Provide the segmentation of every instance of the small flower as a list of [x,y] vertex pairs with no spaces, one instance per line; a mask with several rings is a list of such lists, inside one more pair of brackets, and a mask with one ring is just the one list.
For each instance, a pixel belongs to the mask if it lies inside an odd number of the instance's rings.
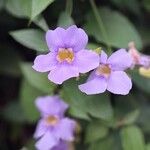
[[106,91],[106,89],[111,92],[115,94],[119,94],[124,95],[128,94],[132,86],[131,80],[128,76],[124,71],[126,69],[130,67],[132,62],[130,55],[123,49],[120,49],[112,54],[109,58],[107,58],[107,54],[103,51],[101,53],[100,58],[100,62],[99,67],[92,72],[89,77],[86,83],[79,85],[79,89],[89,95],[91,94],[95,94],[102,93]]
[[84,31],[80,28],[78,28],[75,25],[71,26],[65,30],[65,29],[59,27],[54,30],[51,30],[47,31],[46,35],[46,39],[49,50],[51,50],[52,51],[45,55],[40,55],[36,57],[33,67],[36,71],[41,72],[50,72],[48,76],[48,79],[57,84],[61,84],[66,80],[73,77],[78,77],[80,72],[81,73],[85,73],[96,68],[98,66],[99,60],[98,54],[92,51],[88,50],[85,49],[85,45],[86,47],[88,41],[88,37]]
[[150,69],[150,56],[149,55],[145,55],[141,53],[139,53],[135,46],[134,42],[130,42],[129,45],[129,54],[131,55],[132,59],[132,64],[131,68],[134,68],[135,66],[136,65],[141,66],[148,69],[149,67]]
[[41,118],[39,122],[38,123],[34,136],[34,138],[39,139],[39,140],[36,144],[36,148],[39,150],[51,150],[51,149],[56,147],[63,141],[71,141],[74,139],[73,134],[75,127],[75,121],[69,118],[63,116],[66,110],[68,107],[68,105],[61,100],[58,96],[44,96],[46,97],[41,97],[37,98],[36,103],[36,105],[41,114]]

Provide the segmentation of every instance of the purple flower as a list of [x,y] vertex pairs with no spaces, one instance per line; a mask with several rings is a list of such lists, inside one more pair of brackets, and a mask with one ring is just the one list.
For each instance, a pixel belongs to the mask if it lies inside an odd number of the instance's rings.
[[112,54],[108,59],[106,53],[102,51],[100,57],[100,62],[99,67],[92,72],[89,77],[86,83],[79,85],[79,89],[89,95],[90,94],[94,94],[103,93],[106,89],[111,92],[115,94],[119,94],[124,95],[128,94],[132,86],[131,80],[128,76],[124,71],[126,69],[130,67],[132,62],[132,60],[130,56],[124,49],[120,49]]
[[129,51],[128,51],[130,55],[132,58],[132,64],[131,68],[134,68],[135,66],[136,65],[141,66],[147,69],[150,68],[150,56],[149,55],[145,55],[141,53],[139,53],[135,46],[134,42],[130,42],[129,45]]
[[61,100],[58,96],[44,96],[46,97],[41,97],[37,98],[36,103],[36,105],[38,109],[41,113],[41,117],[40,121],[39,121],[35,132],[34,137],[39,140],[36,144],[36,148],[39,150],[49,150],[58,146],[58,144],[59,146],[61,141],[71,141],[74,139],[73,134],[75,127],[75,121],[74,121],[71,119],[63,116],[66,110],[68,107],[68,105]]
[[46,72],[50,71],[49,76],[48,74],[48,79],[57,84],[61,84],[66,80],[73,77],[78,77],[80,72],[81,73],[85,73],[90,71],[91,70],[96,68],[99,64],[99,59],[98,54],[92,51],[88,50],[85,49],[85,45],[86,47],[88,41],[88,37],[84,31],[80,28],[78,28],[74,25],[72,26],[71,26],[65,30],[65,29],[59,27],[54,30],[51,30],[47,31],[46,35],[46,39],[48,47],[48,48],[52,51],[45,55],[41,55],[37,56],[34,62],[33,68],[37,71],[42,72]]

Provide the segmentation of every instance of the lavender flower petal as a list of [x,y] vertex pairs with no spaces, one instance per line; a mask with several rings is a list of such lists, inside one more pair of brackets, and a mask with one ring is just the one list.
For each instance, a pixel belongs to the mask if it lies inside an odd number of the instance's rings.
[[114,71],[116,72],[112,72],[110,77],[108,81],[108,85],[107,90],[115,94],[119,94],[124,95],[128,94],[130,90],[132,87],[132,85],[131,80],[125,72],[121,71]]
[[72,65],[63,64],[63,65],[56,66],[58,67],[56,68],[49,73],[48,78],[48,79],[57,84],[62,84],[64,81],[73,77],[78,77],[79,75],[79,73],[78,68]]
[[69,147],[67,143],[64,141],[60,141],[58,145],[51,149],[54,150],[68,150],[69,148],[67,147]]
[[58,27],[54,30],[48,30],[46,34],[46,40],[49,50],[53,51],[57,51],[59,49],[57,48],[61,48],[65,47],[65,43],[64,42],[66,33],[65,29],[61,28],[62,27]]
[[62,101],[59,97],[60,96],[43,96],[45,97],[40,97],[36,99],[36,105],[39,110],[40,111],[42,116],[53,115],[55,115],[61,117],[65,114],[64,113],[68,107],[68,105]]
[[49,53],[45,55],[41,55],[37,56],[35,60],[34,61],[33,69],[35,69],[37,71],[42,72],[46,72],[51,70],[55,68],[57,63],[55,58],[56,56],[56,54],[54,53]]
[[76,125],[75,121],[72,121],[74,120],[67,118],[63,118],[65,119],[62,119],[56,129],[55,133],[57,138],[59,138],[66,141],[73,141],[74,137],[73,134],[75,129],[75,125]]
[[103,51],[101,51],[100,56],[100,63],[105,64],[107,63],[107,58],[108,58],[107,54]]
[[79,51],[76,55],[76,62],[75,62],[78,68],[80,73],[85,73],[90,71],[91,70],[96,69],[94,68],[98,67],[99,63],[99,58],[98,54],[92,51],[86,50],[83,50]]
[[80,90],[88,95],[93,94],[97,94],[102,93],[106,90],[107,86],[107,83],[105,78],[101,77],[95,77],[94,79],[86,82],[86,83],[79,85],[79,88]]
[[85,48],[87,44],[88,40],[88,37],[84,30],[80,28],[76,28],[78,27],[75,25],[74,25],[70,26],[70,27],[66,29],[66,36],[64,40],[65,40],[66,46],[66,47],[70,48],[70,47],[74,49],[75,53],[76,52]]
[[36,144],[37,145],[35,145],[38,150],[50,150],[51,149],[59,143],[58,139],[57,139],[49,132],[48,132],[40,139],[39,140]]
[[125,49],[121,49],[115,52],[109,57],[107,62],[109,63],[107,64],[110,64],[112,69],[116,71],[122,71],[128,68],[132,65],[132,59],[130,55],[129,56],[129,52],[128,54]]
[[36,138],[36,139],[41,137],[42,136],[47,132],[47,128],[45,128],[45,124],[42,118],[41,121],[40,119],[37,125],[36,130],[34,134],[34,138]]

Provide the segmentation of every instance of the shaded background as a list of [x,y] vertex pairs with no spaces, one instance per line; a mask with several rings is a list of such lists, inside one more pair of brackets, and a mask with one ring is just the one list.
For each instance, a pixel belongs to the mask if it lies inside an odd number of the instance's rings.
[[[94,48],[101,47],[107,51],[107,45],[111,45],[112,49],[115,50],[118,48],[128,48],[128,42],[134,41],[138,50],[146,54],[150,53],[150,0],[97,0],[96,5],[101,16],[108,38],[107,40],[103,37],[88,0],[73,0],[73,10],[70,5],[66,6],[66,0],[56,0],[52,3],[49,1],[39,13],[33,12],[37,18],[33,19],[28,13],[30,13],[28,9],[31,4],[27,4],[30,0],[0,0],[0,111],[0,150],[15,150],[20,149],[24,146],[30,150],[34,149],[34,142],[32,138],[35,128],[36,122],[39,117],[39,115],[34,105],[34,99],[38,96],[46,94],[51,94],[57,92],[57,87],[48,81],[46,75],[37,75],[31,68],[31,64],[37,54],[46,52],[47,48],[44,39],[45,32],[48,28],[53,29],[59,26],[67,26],[75,23],[77,25],[85,29],[89,36],[89,48]],[[99,108],[95,108],[96,103],[87,110],[85,110],[86,105],[91,103],[81,102],[83,98],[74,105],[73,101],[77,98],[72,98],[73,92],[68,90],[75,88],[67,81],[62,89],[62,93],[68,92],[71,100],[69,103],[71,107],[68,113],[71,116],[76,118],[80,124],[82,131],[77,132],[75,145],[77,146],[76,149],[103,150],[150,150],[150,122],[150,79],[140,76],[136,70],[130,73],[133,79],[134,85],[131,93],[127,96],[118,96],[106,94],[109,98],[108,103],[103,101],[98,104]],[[113,116],[113,121],[107,119],[111,116]],[[93,119],[89,122],[89,115]],[[79,106],[81,111],[77,112]],[[105,95],[103,99],[107,99]]]

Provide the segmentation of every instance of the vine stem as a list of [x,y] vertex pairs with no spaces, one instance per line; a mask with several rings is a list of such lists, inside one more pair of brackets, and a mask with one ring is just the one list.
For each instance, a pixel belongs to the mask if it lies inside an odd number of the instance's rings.
[[71,16],[73,7],[73,0],[66,0],[66,11],[69,15],[70,16]]
[[107,33],[104,26],[103,22],[101,18],[100,13],[99,13],[94,0],[90,0],[90,3],[95,17],[98,24],[98,26],[101,32],[103,37],[105,40],[107,44],[105,45],[107,45],[108,53],[109,53],[113,52],[111,51],[111,47],[109,43]]

